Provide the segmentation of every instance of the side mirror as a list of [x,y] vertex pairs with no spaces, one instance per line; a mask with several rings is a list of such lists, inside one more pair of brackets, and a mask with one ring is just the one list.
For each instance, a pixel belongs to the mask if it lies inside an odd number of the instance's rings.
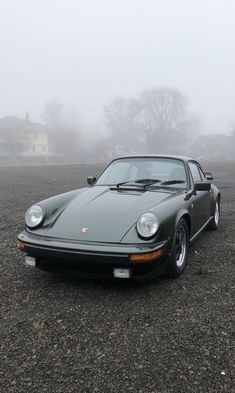
[[207,182],[196,182],[194,188],[195,192],[198,191],[210,191],[211,189],[211,183]]
[[213,176],[212,176],[211,172],[204,172],[204,173],[206,177],[206,179],[210,181],[211,180],[213,180]]
[[87,178],[87,182],[91,187],[96,181],[96,177],[88,176]]
[[193,190],[189,191],[191,192],[186,193],[184,200],[188,200],[193,196],[191,195],[196,195],[196,192],[199,191],[208,191],[208,193],[211,189],[211,183],[209,182],[196,182],[194,185]]

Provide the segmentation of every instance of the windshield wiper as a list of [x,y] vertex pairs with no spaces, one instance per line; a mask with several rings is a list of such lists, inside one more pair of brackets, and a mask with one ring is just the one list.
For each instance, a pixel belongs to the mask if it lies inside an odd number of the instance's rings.
[[[123,188],[130,187],[145,189],[148,187],[152,187],[163,188],[169,186],[167,185],[182,184],[187,182],[185,181],[176,179],[162,182],[158,179],[139,179],[137,180],[131,180],[123,182],[121,182],[111,186],[110,188],[113,189],[118,189],[124,186]],[[156,184],[156,183],[160,183],[161,184]]]
[[178,180],[174,179],[176,180],[171,180],[162,182],[161,184],[164,185],[180,184],[186,183],[187,182],[182,180]]
[[123,185],[129,184],[133,184],[134,186],[135,182],[134,180],[130,180],[128,181],[122,182],[115,184],[111,185],[114,187],[118,187],[117,188]]
[[152,185],[156,183],[161,182],[161,180],[157,179],[140,179],[136,180],[132,180],[119,183],[113,186],[119,188],[120,186],[127,185],[135,187],[142,186],[144,188],[148,186]]
[[140,184],[144,184],[145,187],[146,185],[146,187],[154,184],[157,183],[161,182],[161,180],[157,179],[139,179],[141,180],[137,180],[134,182]]

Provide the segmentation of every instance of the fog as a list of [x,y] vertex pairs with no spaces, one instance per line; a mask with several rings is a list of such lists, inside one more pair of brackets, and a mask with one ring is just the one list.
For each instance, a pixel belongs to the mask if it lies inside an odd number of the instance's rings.
[[115,133],[108,125],[104,110],[117,96],[124,100],[137,99],[147,90],[164,88],[177,89],[187,100],[187,109],[188,117],[197,119],[197,134],[224,134],[228,136],[234,131],[235,73],[235,26],[234,22],[235,4],[233,0],[118,0],[85,0],[42,0],[38,2],[30,0],[1,0],[0,5],[0,119],[11,116],[24,120],[27,113],[30,121],[44,124],[49,127],[47,112],[48,103],[58,102],[63,110],[63,128],[68,127],[68,123],[79,130],[79,141],[88,144]]

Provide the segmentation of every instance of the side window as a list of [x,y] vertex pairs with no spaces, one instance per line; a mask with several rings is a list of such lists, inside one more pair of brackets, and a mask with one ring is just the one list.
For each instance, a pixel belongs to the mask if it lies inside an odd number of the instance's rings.
[[201,179],[201,178],[198,167],[195,163],[191,162],[190,161],[189,166],[193,179],[194,183],[202,180]]
[[199,169],[199,170],[201,177],[202,180],[206,180],[206,178],[200,166]]

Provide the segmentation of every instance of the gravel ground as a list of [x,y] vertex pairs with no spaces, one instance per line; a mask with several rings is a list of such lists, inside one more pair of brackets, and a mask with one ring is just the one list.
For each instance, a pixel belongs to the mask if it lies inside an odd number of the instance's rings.
[[47,273],[25,267],[23,259],[16,246],[16,235],[23,229],[25,209],[33,203],[50,196],[83,186],[86,175],[96,175],[101,169],[94,166],[50,166],[52,167],[0,168],[0,251],[1,259],[0,270],[1,319],[0,332],[0,392],[41,392],[85,393],[102,392],[168,393],[173,392],[207,393],[234,392],[235,381],[234,356],[234,324],[235,320],[234,299],[235,286],[234,273],[235,249],[234,239],[235,233],[235,171],[217,171],[216,183],[222,188],[222,219],[220,229],[216,232],[205,232],[190,249],[188,266],[184,274],[176,280],[163,278],[143,284],[135,284],[127,282],[110,282],[86,281],[67,275]]

